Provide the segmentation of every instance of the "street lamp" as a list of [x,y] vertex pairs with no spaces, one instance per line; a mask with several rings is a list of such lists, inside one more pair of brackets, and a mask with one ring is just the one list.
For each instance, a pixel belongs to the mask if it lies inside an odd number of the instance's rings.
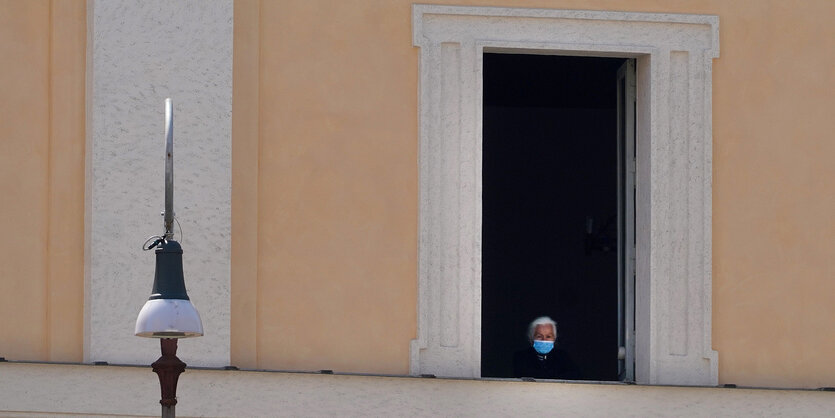
[[137,318],[135,329],[136,336],[160,339],[162,356],[151,365],[160,379],[162,414],[162,418],[175,417],[176,388],[179,375],[185,370],[186,364],[176,357],[177,339],[203,336],[203,327],[199,314],[190,301],[185,288],[182,261],[182,248],[178,242],[173,240],[173,224],[174,220],[173,201],[173,103],[168,97],[165,101],[165,137],[166,141],[164,235],[150,237],[143,246],[144,251],[155,248],[156,264],[152,294],[142,308]]

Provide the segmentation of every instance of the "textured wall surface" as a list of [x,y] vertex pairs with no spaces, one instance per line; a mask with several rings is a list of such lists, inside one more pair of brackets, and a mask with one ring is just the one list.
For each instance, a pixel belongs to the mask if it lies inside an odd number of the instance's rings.
[[137,313],[150,294],[154,272],[154,253],[139,249],[146,237],[163,233],[161,213],[164,202],[164,98],[171,97],[174,103],[174,210],[182,226],[184,237],[174,236],[184,247],[184,271],[188,293],[203,319],[205,337],[180,342],[181,359],[192,365],[226,365],[229,360],[230,219],[232,20],[232,3],[228,1],[93,1],[92,6],[92,83],[91,90],[92,150],[91,170],[89,275],[86,301],[86,360],[148,365],[159,355],[158,341],[132,336]]
[[[773,390],[585,384],[538,382],[436,379],[187,369],[178,380],[176,413],[180,416],[239,417],[245,416],[296,417],[346,416],[351,417],[384,416],[431,417],[444,416],[560,416],[609,417],[613,416],[746,417],[776,416],[815,417],[830,416],[835,407],[835,396],[830,392],[791,390]],[[0,363],[0,416],[22,416],[17,411],[41,412],[33,415],[43,416],[49,413],[133,415],[153,416],[159,414],[159,388],[156,376],[146,367],[128,367]]]

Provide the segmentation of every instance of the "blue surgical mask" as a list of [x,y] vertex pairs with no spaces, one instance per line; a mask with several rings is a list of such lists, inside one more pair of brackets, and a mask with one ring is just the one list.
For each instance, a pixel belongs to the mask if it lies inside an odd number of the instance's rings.
[[548,354],[553,349],[554,345],[554,341],[536,340],[533,343],[533,348],[540,354]]

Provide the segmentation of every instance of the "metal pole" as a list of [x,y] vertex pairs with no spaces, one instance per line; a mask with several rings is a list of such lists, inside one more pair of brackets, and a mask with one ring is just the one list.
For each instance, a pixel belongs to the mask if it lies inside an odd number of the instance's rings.
[[158,374],[160,384],[161,394],[160,404],[162,405],[161,414],[162,418],[175,417],[176,391],[179,375],[184,372],[187,365],[176,357],[177,343],[178,339],[168,338],[161,338],[160,343],[162,356],[157,361],[152,364],[153,371]]
[[173,200],[173,104],[171,98],[165,98],[165,133],[166,149],[165,172],[165,199],[164,222],[164,226],[165,232],[163,237],[167,240],[173,238],[173,223],[174,219]]
[[175,410],[175,406],[173,405],[171,406],[162,406],[161,418],[174,418],[176,417]]

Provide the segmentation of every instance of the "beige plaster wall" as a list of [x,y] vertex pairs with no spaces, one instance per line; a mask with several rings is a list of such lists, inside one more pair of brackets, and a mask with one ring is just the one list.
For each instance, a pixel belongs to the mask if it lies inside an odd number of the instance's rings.
[[[237,366],[282,369],[324,369],[386,373],[408,373],[408,341],[415,337],[417,224],[417,49],[411,46],[411,2],[404,0],[356,1],[307,0],[279,1],[236,0],[233,135],[232,360]],[[835,386],[835,362],[831,349],[835,344],[835,256],[835,172],[832,110],[835,106],[834,2],[823,0],[798,1],[535,0],[527,1],[450,1],[443,4],[713,14],[720,16],[721,55],[713,66],[714,190],[713,344],[719,352],[720,383],[791,387]]]
[[720,9],[722,52],[714,67],[714,347],[719,351],[720,382],[789,387],[835,386],[835,234],[835,118],[831,117],[835,106],[835,1],[746,2],[747,8]]
[[[407,3],[307,2],[262,2],[258,13],[258,2],[236,2],[233,119],[233,210],[232,364],[283,369],[327,369],[384,373],[404,373],[408,370],[409,340],[414,337],[416,277],[416,105],[415,101],[416,57],[410,45],[409,10]],[[254,50],[241,39],[256,27],[260,32],[246,42],[261,42]],[[257,81],[258,87],[251,91],[246,86]]]
[[0,294],[0,357],[23,360],[80,361],[82,356],[83,312],[83,290],[85,114],[85,81],[86,9],[84,0],[26,1],[4,0],[0,2],[0,143],[0,230],[5,238],[0,242],[0,276],[4,290]]

